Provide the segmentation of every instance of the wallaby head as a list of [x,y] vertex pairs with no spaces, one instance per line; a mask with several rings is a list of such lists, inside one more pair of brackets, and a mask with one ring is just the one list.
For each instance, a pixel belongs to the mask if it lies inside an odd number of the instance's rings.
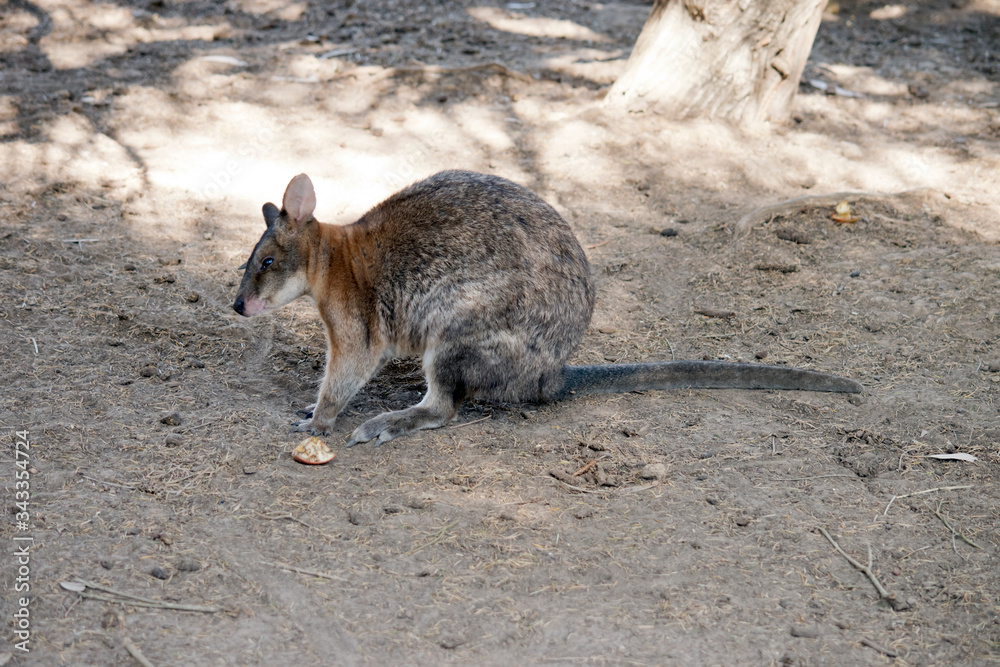
[[313,237],[317,232],[318,222],[312,217],[317,202],[313,186],[307,174],[300,174],[292,179],[286,189],[281,209],[269,202],[263,206],[263,215],[267,228],[244,265],[245,271],[233,305],[235,312],[248,317],[262,314],[278,308],[307,293],[309,288],[306,276],[306,258]]

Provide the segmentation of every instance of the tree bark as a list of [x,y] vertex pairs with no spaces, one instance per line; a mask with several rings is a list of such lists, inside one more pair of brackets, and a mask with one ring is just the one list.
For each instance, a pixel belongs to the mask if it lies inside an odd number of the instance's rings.
[[608,107],[631,112],[654,112],[678,119],[697,117],[726,119],[741,125],[751,125],[766,121],[785,121],[790,113],[790,107],[822,17],[827,0],[657,0],[622,74],[609,91],[605,103]]

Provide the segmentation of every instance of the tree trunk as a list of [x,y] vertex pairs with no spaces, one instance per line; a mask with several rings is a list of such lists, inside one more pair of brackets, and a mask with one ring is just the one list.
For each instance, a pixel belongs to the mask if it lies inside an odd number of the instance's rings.
[[826,4],[826,0],[656,0],[653,10],[643,29],[622,75],[609,90],[605,103],[611,108],[635,112],[650,111],[678,119],[697,117],[726,119],[743,125],[786,120]]

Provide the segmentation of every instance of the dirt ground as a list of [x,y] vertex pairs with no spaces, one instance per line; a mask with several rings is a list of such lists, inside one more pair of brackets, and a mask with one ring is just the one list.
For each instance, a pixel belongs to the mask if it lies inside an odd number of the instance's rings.
[[[0,9],[0,359],[4,437],[0,665],[131,665],[138,651],[154,665],[571,664],[624,665],[987,665],[1000,663],[1000,321],[1000,47],[1000,2],[989,0],[829,6],[790,123],[750,133],[713,123],[609,115],[600,104],[642,27],[650,5],[557,0],[519,5],[336,0],[330,2],[9,0]],[[368,416],[414,403],[424,387],[416,361],[395,361],[352,402],[328,440],[340,455],[327,466],[307,467],[291,461],[293,412],[312,401],[325,349],[314,306],[303,299],[269,318],[242,320],[230,308],[242,264],[263,227],[259,206],[280,197],[291,175],[307,171],[317,185],[320,220],[347,223],[394,190],[452,166],[500,174],[535,189],[568,219],[588,253],[599,290],[598,310],[576,360],[587,363],[694,358],[758,360],[840,373],[865,383],[862,396],[762,391],[674,391],[592,397],[544,406],[468,404],[454,425],[375,447],[341,448],[349,432]],[[829,217],[845,191],[859,221],[838,226]],[[20,507],[16,475],[28,470],[30,501]],[[868,564],[886,597],[844,555]],[[976,462],[929,457],[956,453],[977,456]]]

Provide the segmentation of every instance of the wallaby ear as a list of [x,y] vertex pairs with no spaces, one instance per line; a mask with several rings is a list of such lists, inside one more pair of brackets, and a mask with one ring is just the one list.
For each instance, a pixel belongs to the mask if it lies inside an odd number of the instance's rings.
[[270,202],[269,202],[264,205],[262,210],[267,228],[270,229],[281,214],[277,206]]
[[312,217],[316,204],[316,197],[312,182],[306,174],[299,174],[292,179],[286,189],[283,199],[283,208],[286,212],[290,222],[300,224],[306,222]]

